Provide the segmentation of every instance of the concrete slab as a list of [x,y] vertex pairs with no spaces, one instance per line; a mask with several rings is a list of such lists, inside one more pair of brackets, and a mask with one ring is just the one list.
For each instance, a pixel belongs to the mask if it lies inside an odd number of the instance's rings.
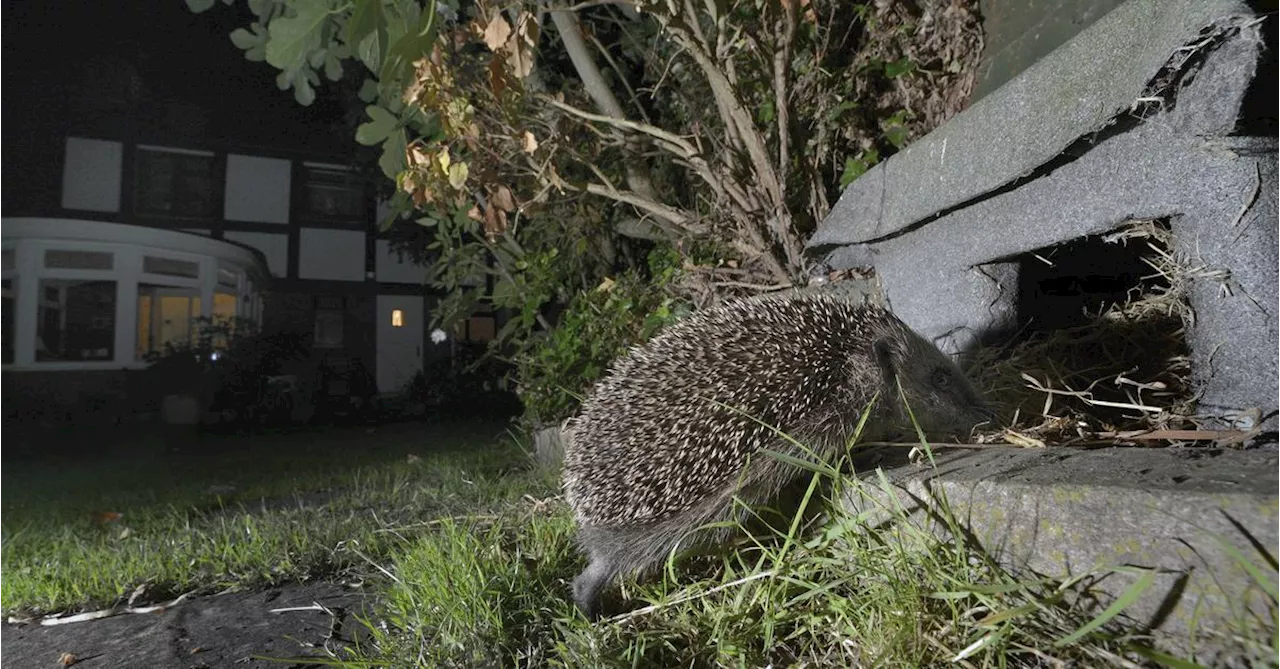
[[[972,542],[1014,573],[1062,578],[1124,565],[1162,570],[1153,586],[1126,612],[1129,618],[1155,633],[1161,646],[1179,652],[1201,650],[1215,665],[1223,661],[1224,643],[1213,634],[1231,632],[1258,613],[1274,627],[1276,567],[1277,543],[1277,453],[1212,449],[938,449],[935,466],[902,464],[902,449],[878,448],[858,456],[867,485],[845,500],[849,509],[884,516],[896,498],[916,525],[950,539],[948,530],[938,517],[944,499]],[[1128,588],[1134,576],[1115,573],[1092,585],[1102,608]],[[884,467],[893,494],[878,486],[868,467]],[[1256,581],[1248,569],[1254,568],[1272,583],[1270,593]]]
[[964,204],[1007,185],[1050,162],[1081,137],[1101,129],[1147,94],[1151,83],[1180,48],[1199,40],[1202,31],[1211,26],[1252,21],[1253,13],[1242,3],[1229,0],[1132,0],[1102,17],[1092,26],[959,115],[851,183],[807,245],[811,249],[876,241],[901,232],[933,215]]
[[1124,0],[980,0],[979,11],[983,20],[984,52],[980,62],[972,98],[975,102],[998,88],[1022,71],[1092,24]]
[[[832,268],[874,265],[887,303],[907,324],[952,354],[1020,328],[1030,316],[1018,313],[1019,256],[1112,230],[1130,219],[1171,220],[1178,260],[1193,278],[1188,297],[1196,318],[1186,328],[1199,413],[1221,427],[1276,429],[1280,368],[1275,353],[1280,334],[1277,322],[1276,136],[1239,136],[1237,125],[1267,45],[1263,24],[1242,5],[1224,0],[1192,4],[1130,0],[957,118],[853,183],[809,244],[822,247]],[[1059,155],[1065,132],[1078,133],[1067,154]],[[1141,114],[1131,106],[1144,99]]]

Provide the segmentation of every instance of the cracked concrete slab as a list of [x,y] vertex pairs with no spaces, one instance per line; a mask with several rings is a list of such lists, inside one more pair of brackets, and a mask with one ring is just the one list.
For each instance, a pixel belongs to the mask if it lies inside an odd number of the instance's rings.
[[1147,93],[1149,84],[1181,48],[1197,41],[1203,30],[1218,24],[1235,24],[1252,20],[1254,15],[1243,3],[1227,0],[1131,0],[1102,17],[1086,30],[959,115],[868,172],[849,186],[806,246],[811,249],[871,242],[901,231],[933,215],[995,191],[1051,161],[1080,138],[1103,128]]

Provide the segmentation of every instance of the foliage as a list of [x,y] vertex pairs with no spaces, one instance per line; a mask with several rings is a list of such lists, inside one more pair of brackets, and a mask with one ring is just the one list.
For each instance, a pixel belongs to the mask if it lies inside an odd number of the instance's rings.
[[237,318],[231,319],[219,317],[198,317],[191,320],[192,334],[188,339],[165,341],[160,349],[148,352],[143,358],[149,364],[144,373],[148,383],[148,389],[160,396],[172,394],[197,395],[209,389],[208,378],[216,360],[226,350],[238,346],[240,341],[253,336],[255,325],[252,321]]
[[[681,277],[667,289],[697,307],[730,295],[793,284],[805,276],[802,244],[846,183],[963,107],[980,44],[972,2],[847,4],[836,0],[751,0],[739,3],[588,3],[554,9],[529,1],[451,0],[422,4],[417,0],[248,0],[256,20],[230,37],[250,60],[264,60],[280,72],[276,82],[306,105],[320,80],[343,77],[353,60],[366,80],[360,94],[366,120],[355,133],[358,143],[380,147],[379,167],[395,188],[387,224],[416,230],[391,236],[427,264],[427,281],[445,294],[433,317],[446,330],[483,305],[512,313],[492,349],[515,359],[538,348],[556,325],[546,315],[576,301],[609,279],[644,270],[646,253],[656,244],[676,250]],[[579,389],[584,379],[553,378],[546,382]],[[533,411],[539,416],[565,408],[559,400]],[[212,0],[187,0],[193,11],[209,10]],[[713,257],[693,258],[692,248],[715,248]],[[523,386],[540,387],[544,379],[519,379]],[[618,350],[607,340],[597,349]]]
[[188,340],[166,342],[160,351],[149,353],[145,358],[150,364],[142,373],[145,383],[144,387],[152,402],[170,394],[198,396],[204,406],[218,412],[231,412],[239,420],[267,414],[281,402],[268,383],[268,377],[282,374],[287,366],[307,360],[310,352],[303,335],[288,333],[265,334],[258,332],[254,323],[245,319],[204,318],[193,319],[194,336]]
[[562,315],[558,326],[537,346],[518,358],[519,393],[525,408],[524,418],[535,425],[553,422],[569,414],[594,381],[601,377],[615,358],[632,346],[644,342],[665,324],[677,319],[687,311],[688,304],[678,300],[662,289],[670,282],[670,268],[665,278],[660,274],[651,284],[636,273],[623,274],[616,281],[607,280],[593,291],[577,294]]
[[518,402],[513,393],[508,390],[506,380],[508,363],[485,355],[485,344],[478,342],[456,342],[454,355],[446,358],[438,358],[430,362],[408,382],[402,392],[407,400],[432,407],[441,415],[452,417],[467,416],[493,416],[508,417],[519,412]]

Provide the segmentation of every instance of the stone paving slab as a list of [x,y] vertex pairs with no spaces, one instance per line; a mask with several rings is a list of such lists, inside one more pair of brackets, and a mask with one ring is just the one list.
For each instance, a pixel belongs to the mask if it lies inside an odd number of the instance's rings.
[[1199,39],[1204,28],[1250,18],[1254,15],[1244,4],[1233,0],[1130,0],[963,112],[851,183],[807,244],[809,249],[872,242],[900,232],[933,215],[991,193],[1044,166],[1080,138],[1101,129],[1143,97],[1153,79],[1179,50]]
[[[1249,567],[1276,582],[1279,455],[1271,450],[1193,449],[1148,449],[1119,447],[1098,449],[937,449],[935,468],[927,464],[901,464],[901,449],[873,451],[860,456],[863,474],[881,466],[892,484],[892,497],[869,476],[868,485],[845,501],[852,510],[880,513],[897,498],[917,525],[947,537],[948,531],[937,515],[944,499],[972,541],[1014,573],[1064,578],[1110,567],[1133,566],[1159,569],[1155,584],[1126,612],[1132,620],[1151,629],[1168,649],[1186,653],[1193,632],[1210,648],[1224,649],[1210,631],[1224,631],[1250,615],[1267,614],[1269,594],[1259,586]],[[1131,585],[1134,575],[1115,573],[1093,586],[1104,605]]]

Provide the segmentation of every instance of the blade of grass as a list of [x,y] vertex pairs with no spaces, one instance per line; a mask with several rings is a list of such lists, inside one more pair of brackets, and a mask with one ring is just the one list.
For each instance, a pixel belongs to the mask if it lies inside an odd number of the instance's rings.
[[1100,628],[1135,602],[1155,583],[1156,570],[1145,570],[1140,577],[1132,584],[1109,606],[1099,615],[1072,633],[1055,641],[1053,647],[1058,648],[1074,643]]

